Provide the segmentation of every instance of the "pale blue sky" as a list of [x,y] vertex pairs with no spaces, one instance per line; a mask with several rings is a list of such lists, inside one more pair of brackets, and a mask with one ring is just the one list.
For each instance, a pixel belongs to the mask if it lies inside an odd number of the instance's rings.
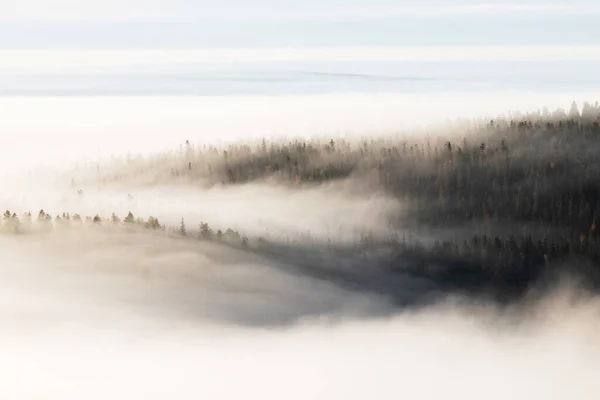
[[526,10],[540,14],[563,14],[567,13],[584,14],[599,11],[597,2],[586,0],[573,1],[559,0],[494,0],[488,1],[466,0],[221,0],[217,2],[213,0],[130,0],[126,1],[112,0],[0,0],[0,19],[27,20],[130,20],[162,21],[203,20],[208,18],[239,19],[331,19],[426,15],[457,15],[491,13],[496,14],[500,13],[509,14]]
[[435,90],[577,90],[600,87],[597,71],[600,58],[600,1],[513,0],[485,2],[470,0],[173,0],[0,0],[0,95],[38,94],[140,94],[246,94],[360,92],[423,92]]
[[32,48],[169,48],[218,47],[339,46],[510,45],[594,45],[600,43],[600,2],[582,1],[577,2],[529,0],[517,2],[485,2],[469,0],[426,1],[376,0],[223,0],[219,1],[195,0],[0,0],[0,48],[9,49]]

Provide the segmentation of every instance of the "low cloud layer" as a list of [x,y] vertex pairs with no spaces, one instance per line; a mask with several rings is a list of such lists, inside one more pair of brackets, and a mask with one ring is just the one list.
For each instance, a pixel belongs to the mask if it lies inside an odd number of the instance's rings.
[[[575,394],[580,400],[597,398],[595,372],[600,365],[597,332],[598,301],[564,289],[548,300],[533,304],[521,318],[487,306],[451,301],[419,310],[394,308],[384,296],[342,289],[334,283],[286,273],[283,265],[271,266],[268,260],[176,238],[166,239],[151,233],[103,232],[90,228],[80,231],[2,238],[0,315],[6,326],[0,334],[2,386],[0,392],[3,397],[24,399],[45,398],[75,399],[80,398],[225,398],[356,399],[363,398],[394,399],[404,396],[419,398],[561,399]],[[415,282],[407,282],[407,290],[414,289]]]
[[[109,218],[113,212],[122,218],[130,211],[141,218],[158,217],[161,223],[176,227],[183,218],[191,234],[185,236],[166,231],[136,228],[134,224],[86,223],[81,227],[59,225],[47,231],[37,221],[32,229],[12,230],[10,213],[3,219],[0,240],[0,318],[4,324],[0,334],[0,398],[21,399],[190,398],[331,399],[482,399],[594,399],[599,396],[596,382],[600,359],[597,331],[600,302],[571,276],[546,286],[547,292],[532,291],[517,303],[503,305],[458,291],[450,291],[445,280],[378,268],[366,254],[320,253],[324,247],[354,245],[358,229],[385,238],[405,211],[402,197],[378,190],[373,178],[351,174],[340,179],[294,188],[265,179],[208,188],[176,181],[145,185],[144,168],[120,182],[97,183],[99,173],[93,165],[79,169],[82,186],[68,184],[71,176],[47,170],[2,177],[1,205],[20,216],[28,210],[35,215],[41,207],[52,216],[65,212]],[[208,221],[214,229],[238,228],[243,235],[268,237],[271,242],[260,251],[221,240],[198,240],[197,223]],[[393,260],[396,264],[420,262],[423,270],[430,266],[414,258]],[[433,169],[424,169],[413,176],[432,180]],[[28,162],[35,164],[35,155],[14,151]],[[532,144],[537,156],[549,150]],[[458,237],[465,233],[458,229],[445,232]],[[561,262],[576,264],[575,257],[565,257]],[[476,144],[480,157],[485,151]]]

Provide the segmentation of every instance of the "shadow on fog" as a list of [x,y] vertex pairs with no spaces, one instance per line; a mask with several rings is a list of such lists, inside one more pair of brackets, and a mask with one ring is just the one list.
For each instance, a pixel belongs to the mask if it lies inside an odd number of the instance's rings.
[[[594,266],[582,258],[572,257],[535,275],[513,274],[509,272],[484,270],[480,265],[419,255],[379,254],[367,256],[357,255],[350,245],[293,244],[268,243],[245,251],[270,268],[304,281],[316,287],[320,282],[350,294],[346,300],[331,302],[318,297],[322,294],[297,291],[282,292],[278,300],[281,307],[279,313],[257,308],[227,314],[228,322],[247,325],[283,325],[292,324],[304,318],[323,317],[334,320],[338,318],[376,318],[434,307],[446,301],[460,302],[467,306],[491,306],[495,308],[509,308],[514,311],[523,310],[532,302],[539,301],[566,282],[573,284],[585,293],[595,293],[599,287],[600,276]],[[358,298],[376,300],[375,303],[352,302]]]
[[419,272],[423,270],[423,260],[405,258],[405,270],[391,270],[377,260],[357,258],[349,247],[338,247],[333,252],[325,246],[314,244],[297,244],[293,246],[273,243],[261,247],[242,250],[230,247],[225,257],[219,245],[203,247],[202,253],[210,262],[230,272],[244,265],[250,265],[258,272],[239,286],[232,280],[212,288],[210,293],[201,294],[197,285],[191,279],[181,283],[171,296],[162,297],[173,303],[164,305],[176,312],[185,313],[187,318],[201,319],[207,317],[227,323],[250,326],[282,326],[293,325],[304,319],[323,318],[333,321],[348,318],[372,318],[383,317],[433,306],[449,298],[462,298],[466,303],[475,304],[500,305],[501,294],[508,305],[507,293],[498,288],[482,289],[482,285],[488,277],[473,269],[464,268],[462,279],[455,267],[449,276]]
[[[251,243],[248,248],[222,241],[200,240],[192,236],[184,238],[151,231],[127,232],[125,228],[103,229],[85,228],[42,234],[3,237],[2,287],[16,292],[24,302],[34,302],[39,310],[48,309],[48,301],[54,299],[61,302],[65,315],[57,320],[113,326],[129,319],[114,315],[122,312],[155,324],[197,324],[201,326],[213,323],[259,328],[284,328],[315,319],[333,322],[351,319],[371,319],[427,309],[448,301],[469,306],[509,307],[513,310],[525,300],[531,299],[530,288],[538,289],[537,300],[554,288],[553,282],[542,277],[504,285],[479,266],[426,256],[394,253],[383,247],[366,255],[358,253],[352,244],[301,243]],[[9,259],[5,250],[13,248],[18,258]],[[52,315],[44,312],[31,323],[47,319]],[[107,312],[103,321],[93,315]],[[584,265],[573,259],[564,262]]]
[[[4,268],[3,272],[22,274],[29,270],[33,275],[23,281],[23,293],[37,291],[35,284],[39,284],[50,293],[47,297],[56,297],[81,304],[81,298],[107,304],[110,309],[128,310],[146,319],[179,323],[203,324],[213,322],[251,327],[281,327],[292,326],[305,320],[320,319],[331,321],[383,317],[414,308],[426,307],[455,292],[449,286],[426,277],[419,277],[409,273],[393,273],[382,268],[372,261],[356,257],[348,248],[337,248],[335,254],[317,244],[286,245],[273,243],[259,247],[252,245],[247,249],[231,244],[201,241],[194,238],[166,237],[160,233],[144,232],[132,233],[109,231],[97,233],[85,228],[83,232],[55,232],[42,240],[35,236],[16,238],[18,248],[44,259],[16,272],[11,268]],[[70,317],[76,320],[86,319],[94,305]],[[18,288],[20,283],[10,275],[3,280]],[[44,272],[49,274],[43,280],[40,274]],[[65,293],[65,287],[75,291]]]

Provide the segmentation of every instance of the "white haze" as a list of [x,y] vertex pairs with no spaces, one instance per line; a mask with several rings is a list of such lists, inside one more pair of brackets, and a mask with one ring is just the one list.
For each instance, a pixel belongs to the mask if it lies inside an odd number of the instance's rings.
[[[545,303],[521,326],[484,308],[466,308],[450,303],[430,309],[376,319],[367,318],[392,309],[386,297],[347,291],[328,283],[287,274],[267,260],[174,239],[158,239],[149,234],[106,234],[89,231],[58,236],[2,238],[0,314],[4,323],[0,336],[2,385],[0,395],[10,399],[195,398],[328,399],[396,398],[527,399],[560,399],[575,395],[580,399],[597,398],[596,374],[600,365],[597,330],[598,303],[593,301],[568,302],[566,296]],[[406,291],[420,283],[406,281]]]
[[0,171],[42,165],[56,164],[67,165],[81,159],[113,154],[123,155],[127,152],[146,154],[176,147],[186,140],[198,143],[215,143],[266,137],[296,137],[349,136],[396,133],[400,130],[417,125],[429,126],[460,117],[468,118],[504,114],[510,110],[533,111],[545,106],[551,109],[560,107],[568,110],[572,101],[594,101],[600,94],[575,92],[540,93],[516,91],[505,92],[401,94],[395,93],[369,94],[360,93],[330,94],[307,96],[289,96],[113,97],[0,97],[0,129],[11,150],[0,157]]
[[[523,320],[486,306],[451,300],[425,309],[399,309],[391,297],[376,287],[355,289],[297,268],[297,258],[275,259],[229,248],[147,232],[87,229],[0,237],[0,397],[8,399],[346,399],[587,399],[598,398],[597,376],[600,366],[598,327],[599,303],[575,290],[560,290],[532,308]],[[333,186],[292,195],[280,188],[254,186],[203,191],[188,187],[131,188],[134,200],[127,200],[128,188],[87,188],[82,198],[67,183],[58,185],[49,171],[41,183],[39,176],[20,173],[45,163],[63,165],[79,159],[130,151],[148,153],[179,145],[184,139],[210,141],[262,136],[378,132],[397,129],[397,123],[431,121],[448,116],[494,115],[509,108],[527,110],[546,105],[567,108],[573,99],[594,100],[593,94],[491,96],[457,95],[452,102],[449,94],[432,97],[392,95],[319,96],[310,98],[184,98],[172,99],[58,98],[0,99],[0,128],[9,138],[2,159],[2,207],[21,212],[43,208],[54,215],[65,211],[108,216],[111,212],[158,216],[163,222],[176,223],[183,216],[192,230],[200,220],[261,234],[265,228],[325,233],[329,230],[359,226],[377,228],[403,205],[383,196],[355,195]],[[395,279],[407,298],[440,291],[435,283],[408,277]]]

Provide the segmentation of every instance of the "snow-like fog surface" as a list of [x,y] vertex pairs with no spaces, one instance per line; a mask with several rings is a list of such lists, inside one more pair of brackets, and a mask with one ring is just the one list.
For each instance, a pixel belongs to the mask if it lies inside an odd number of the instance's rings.
[[[468,399],[597,398],[596,380],[599,366],[597,301],[578,299],[563,292],[533,308],[530,316],[520,323],[489,308],[460,306],[451,302],[439,306],[382,317],[392,307],[385,297],[343,290],[330,283],[286,274],[283,268],[263,260],[204,245],[157,237],[150,233],[106,233],[90,230],[17,238],[1,238],[0,318],[4,321],[0,339],[2,385],[0,391],[3,398],[26,399],[179,398],[343,399],[452,398]],[[407,282],[407,291],[416,283]]]

